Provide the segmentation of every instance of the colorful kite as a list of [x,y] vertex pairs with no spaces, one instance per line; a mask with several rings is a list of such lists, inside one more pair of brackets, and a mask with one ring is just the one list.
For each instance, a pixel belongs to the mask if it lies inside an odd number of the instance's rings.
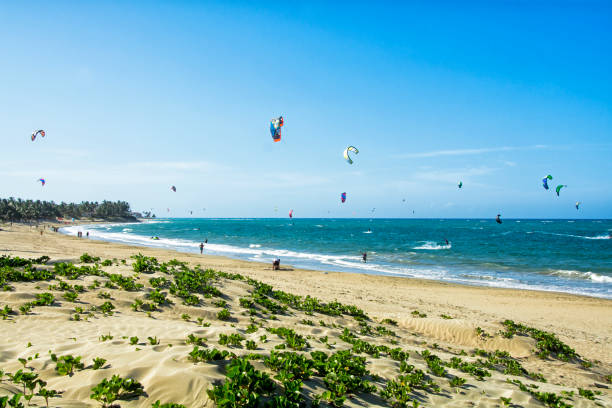
[[542,181],[544,189],[548,190],[549,188],[548,184],[548,180],[552,180],[554,178],[550,175],[547,175],[546,177],[542,179]]
[[349,164],[353,164],[353,161],[349,155],[349,151],[354,153],[358,155],[359,151],[356,147],[352,146],[348,146],[344,151],[343,154],[344,158]]
[[45,131],[41,129],[42,130],[37,130],[33,132],[32,131],[31,140],[34,141],[39,134],[41,137],[45,137]]
[[344,193],[341,193],[341,202],[344,203],[345,203],[346,199],[346,192],[342,192]]
[[281,139],[281,129],[284,124],[284,121],[282,116],[280,116],[280,117],[276,119],[272,119],[270,123],[270,132],[274,142],[279,142]]
[[567,187],[567,185],[558,185],[556,188],[556,193],[558,197],[560,194],[561,189],[565,187]]

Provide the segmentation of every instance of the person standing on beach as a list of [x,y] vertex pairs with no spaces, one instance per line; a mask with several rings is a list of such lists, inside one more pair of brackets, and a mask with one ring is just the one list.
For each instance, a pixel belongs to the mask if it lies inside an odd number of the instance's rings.
[[363,252],[362,257],[364,263],[367,263],[367,252]]
[[204,244],[205,243],[201,243],[199,246],[200,250],[200,253],[203,254]]

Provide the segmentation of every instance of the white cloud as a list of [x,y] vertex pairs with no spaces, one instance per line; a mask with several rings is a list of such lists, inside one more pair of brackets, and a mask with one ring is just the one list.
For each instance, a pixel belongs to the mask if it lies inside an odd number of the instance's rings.
[[508,146],[488,148],[459,149],[449,150],[441,150],[416,153],[410,153],[393,156],[396,158],[426,158],[444,156],[453,156],[474,155],[497,152],[523,150],[542,149],[547,148],[547,145],[537,145],[533,146],[517,147]]

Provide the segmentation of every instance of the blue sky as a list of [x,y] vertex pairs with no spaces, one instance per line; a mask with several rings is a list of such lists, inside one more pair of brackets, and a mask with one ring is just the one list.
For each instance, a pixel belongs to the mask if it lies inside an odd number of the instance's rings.
[[[158,215],[185,216],[194,209],[194,215],[221,217],[285,216],[291,207],[297,216],[363,217],[375,207],[378,217],[489,217],[501,212],[504,217],[612,217],[612,5],[608,2],[379,2],[307,2],[289,5],[285,2],[41,2],[3,2],[0,6],[1,61],[0,66],[0,196],[66,201],[124,199],[136,210],[154,208]],[[268,130],[271,117],[284,115],[283,142],[273,143]],[[550,173],[555,177],[551,184],[568,184],[559,198],[541,188],[540,178]],[[342,160],[342,150],[351,143],[361,150],[352,166]],[[29,134],[40,127],[48,136],[31,143]],[[43,189],[35,181],[42,176],[48,181]],[[340,192],[347,192],[347,203],[340,205]],[[583,203],[580,213],[573,208],[576,200]]]

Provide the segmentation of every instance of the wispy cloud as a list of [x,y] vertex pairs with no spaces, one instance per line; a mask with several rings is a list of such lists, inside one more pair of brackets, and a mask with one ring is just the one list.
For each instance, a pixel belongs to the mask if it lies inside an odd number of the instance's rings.
[[440,170],[420,171],[413,173],[412,179],[417,181],[438,182],[454,183],[461,179],[465,181],[475,177],[483,176],[491,174],[499,170],[498,168],[494,168],[482,166],[478,167],[459,169]]
[[444,156],[452,156],[475,155],[496,152],[523,150],[527,150],[544,149],[548,147],[545,145],[535,145],[533,146],[527,146],[519,147],[507,146],[487,148],[460,149],[448,150],[441,150],[425,152],[410,153],[393,156],[396,158],[426,158]]

